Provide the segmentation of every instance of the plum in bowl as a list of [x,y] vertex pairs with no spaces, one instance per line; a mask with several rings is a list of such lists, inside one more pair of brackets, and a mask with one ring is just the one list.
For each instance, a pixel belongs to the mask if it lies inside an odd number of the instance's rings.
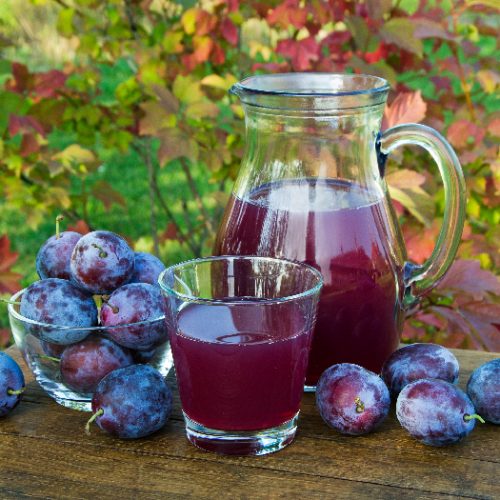
[[[134,364],[147,364],[155,368],[164,376],[168,374],[173,364],[165,315],[159,315],[153,319],[132,323],[90,326],[82,325],[59,325],[32,320],[22,314],[20,303],[26,288],[13,295],[8,306],[10,324],[14,339],[27,365],[40,385],[50,397],[63,406],[82,411],[91,411],[91,402],[94,391],[99,381],[110,372]],[[138,339],[136,349],[133,339]]]

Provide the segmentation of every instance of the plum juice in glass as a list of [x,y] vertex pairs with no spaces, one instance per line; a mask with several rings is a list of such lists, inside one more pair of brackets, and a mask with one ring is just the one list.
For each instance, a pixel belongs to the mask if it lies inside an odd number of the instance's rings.
[[[231,91],[240,97],[245,111],[246,149],[240,172],[221,224],[214,249],[215,254],[257,255],[280,257],[307,263],[321,271],[324,279],[306,378],[306,390],[313,390],[321,373],[332,364],[343,362],[356,363],[378,373],[387,357],[397,348],[405,312],[439,281],[451,264],[462,232],[465,202],[463,175],[456,156],[447,142],[436,131],[422,125],[410,124],[394,127],[380,135],[381,120],[389,87],[384,79],[367,75],[305,74],[295,73],[251,77],[235,85]],[[443,178],[446,204],[443,224],[433,255],[421,267],[409,262],[384,178],[386,157],[393,148],[407,144],[416,144],[426,149],[437,163]]]
[[322,283],[322,276],[317,270],[305,264],[267,257],[221,256],[190,261],[168,268],[162,276],[160,283],[168,301],[167,321],[188,439],[198,447],[225,454],[260,455],[279,450],[291,442],[295,435],[318,299]]

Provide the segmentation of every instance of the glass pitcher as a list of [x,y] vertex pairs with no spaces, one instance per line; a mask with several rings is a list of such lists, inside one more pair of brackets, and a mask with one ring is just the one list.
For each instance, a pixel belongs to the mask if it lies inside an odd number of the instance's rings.
[[[230,91],[240,97],[245,111],[246,149],[239,174],[218,233],[214,249],[216,254],[273,256],[306,262],[322,272],[324,280],[310,354],[305,390],[313,390],[321,373],[332,364],[343,362],[356,363],[378,373],[384,361],[398,346],[405,312],[443,277],[455,255],[463,229],[465,206],[465,185],[459,161],[448,142],[432,128],[417,124],[398,125],[380,134],[381,121],[389,87],[386,81],[376,76],[303,73],[252,76],[234,85]],[[384,175],[386,157],[394,148],[407,144],[419,145],[428,151],[437,164],[444,182],[445,200],[444,220],[435,248],[429,260],[421,266],[408,262],[404,243],[390,199]]]

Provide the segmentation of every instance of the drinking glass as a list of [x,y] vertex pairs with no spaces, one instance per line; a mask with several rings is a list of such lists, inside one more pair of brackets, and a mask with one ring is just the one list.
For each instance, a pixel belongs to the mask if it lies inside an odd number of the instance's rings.
[[322,284],[321,273],[307,264],[266,257],[219,256],[193,260],[170,267],[163,272],[159,281],[168,303],[166,314],[179,390],[188,439],[197,447],[225,454],[262,455],[279,450],[294,440],[318,299]]

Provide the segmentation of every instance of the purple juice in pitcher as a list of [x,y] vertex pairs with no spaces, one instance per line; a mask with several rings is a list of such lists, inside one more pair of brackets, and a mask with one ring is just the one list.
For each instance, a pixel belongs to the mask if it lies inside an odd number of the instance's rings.
[[227,207],[215,247],[215,254],[255,255],[279,257],[305,262],[319,269],[323,273],[324,284],[319,303],[317,320],[312,342],[305,385],[314,386],[322,372],[333,364],[343,362],[356,363],[378,373],[384,361],[397,347],[399,339],[400,308],[398,294],[401,272],[389,250],[386,213],[382,198],[356,184],[345,180],[320,178],[284,181],[268,184],[251,192],[247,199],[232,197]]
[[294,302],[270,303],[257,301],[240,304],[211,304],[195,303],[189,304],[178,313],[176,330],[171,336],[171,344],[173,351],[183,411],[191,419],[205,427],[236,431],[246,431],[266,429],[281,425],[293,418],[299,410],[302,395],[311,337],[311,331],[306,328],[306,319],[301,309]]

